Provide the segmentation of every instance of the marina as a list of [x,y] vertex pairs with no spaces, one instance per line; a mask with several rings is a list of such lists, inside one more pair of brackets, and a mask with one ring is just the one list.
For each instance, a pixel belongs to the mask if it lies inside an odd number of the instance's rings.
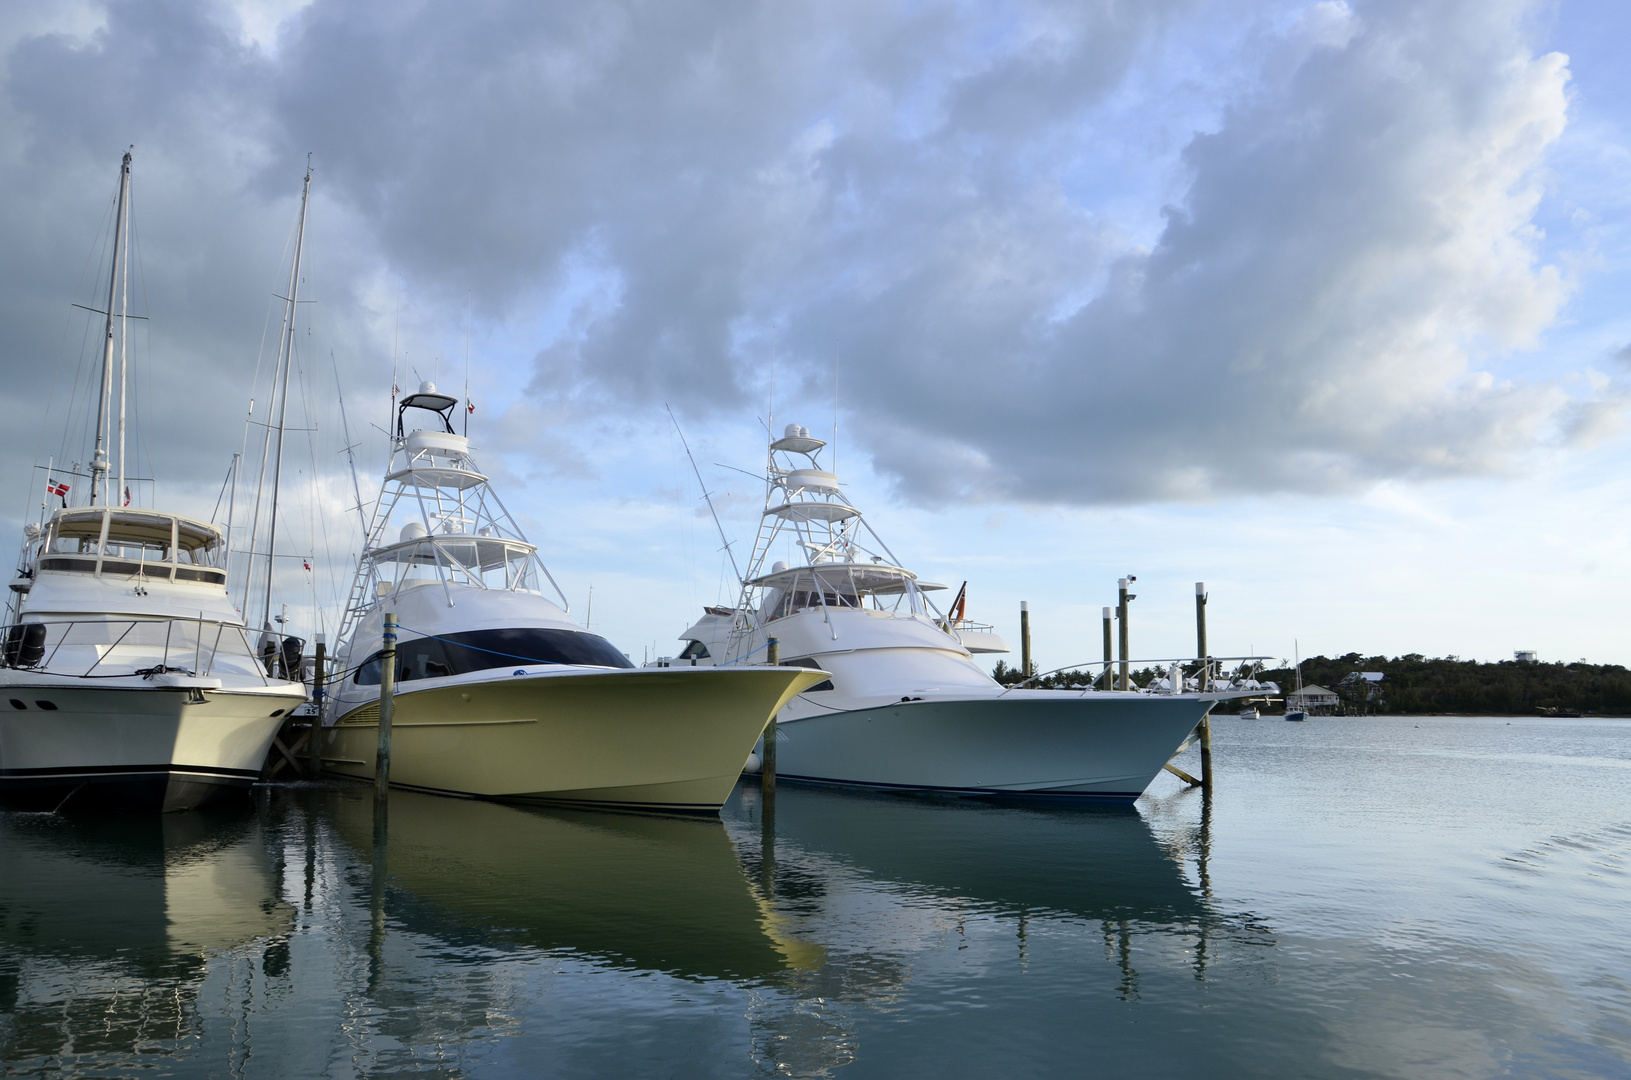
[[1194,1080],[1631,1080],[1631,574],[1631,333],[1624,163],[1631,160],[1630,6],[1595,0],[904,3],[345,5],[326,0],[13,5],[0,38],[0,409],[0,531],[16,544],[0,638],[0,1078],[460,1079],[1125,1077]]
[[340,781],[260,787],[252,807],[130,819],[7,812],[0,817],[0,1053],[15,1075],[346,1076],[401,1072],[498,1077],[545,1075],[843,1076],[1067,1074],[1091,1060],[1109,1072],[1155,1076],[1612,1076],[1631,1070],[1631,948],[1620,931],[1631,846],[1631,723],[1608,720],[1405,718],[1325,719],[1266,728],[1225,717],[1214,719],[1214,750],[1227,767],[1210,799],[1167,776],[1130,809],[1048,810],[782,786],[772,816],[745,782],[714,821],[538,809],[394,792],[383,832],[377,832],[369,789]]

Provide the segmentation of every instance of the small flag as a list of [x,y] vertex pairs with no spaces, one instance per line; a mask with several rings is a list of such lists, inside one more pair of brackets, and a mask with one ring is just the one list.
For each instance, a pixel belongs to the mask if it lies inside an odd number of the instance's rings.
[[48,481],[47,491],[54,496],[65,497],[70,489],[68,484],[58,481]]
[[124,489],[124,495],[123,506],[129,506],[131,501],[131,493],[129,488],[127,485]]
[[476,408],[473,402],[467,402],[467,413],[473,414]]
[[305,570],[309,572],[311,568],[309,560],[303,560],[303,566]]

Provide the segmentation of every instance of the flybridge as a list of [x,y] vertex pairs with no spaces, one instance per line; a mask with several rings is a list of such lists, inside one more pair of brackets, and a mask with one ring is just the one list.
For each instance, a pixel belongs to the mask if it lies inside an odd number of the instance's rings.
[[[452,416],[460,401],[427,381],[397,404],[396,433],[384,487],[375,510],[339,637],[343,642],[377,602],[422,586],[439,586],[451,607],[456,586],[471,586],[485,590],[539,593],[545,580],[554,588],[564,610],[567,602],[541,561],[470,455],[468,438],[453,431]],[[407,413],[411,408],[437,417],[436,429],[409,429]]]

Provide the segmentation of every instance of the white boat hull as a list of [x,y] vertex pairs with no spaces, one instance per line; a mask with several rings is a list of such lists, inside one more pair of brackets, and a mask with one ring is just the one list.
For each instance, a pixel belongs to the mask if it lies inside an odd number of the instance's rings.
[[[21,682],[0,678],[0,785],[0,805],[31,809],[107,807],[136,810],[182,811],[246,788],[256,780],[285,713],[305,699],[299,684],[277,684],[259,692],[229,692],[128,685],[85,686],[83,680]],[[56,709],[41,708],[42,700]]]
[[998,697],[910,701],[784,721],[778,725],[777,780],[976,797],[1018,797],[1050,801],[1131,802],[1138,797],[1215,702],[1188,696],[1159,697],[1135,694],[1016,691]]

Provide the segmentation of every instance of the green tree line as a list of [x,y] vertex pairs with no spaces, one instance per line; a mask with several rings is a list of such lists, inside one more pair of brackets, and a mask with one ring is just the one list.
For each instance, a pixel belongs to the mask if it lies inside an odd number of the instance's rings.
[[[1318,655],[1301,662],[1303,683],[1323,686],[1341,695],[1345,710],[1400,714],[1428,714],[1527,715],[1569,713],[1631,716],[1631,671],[1620,665],[1519,661],[1478,662],[1457,657],[1429,658],[1415,653],[1392,658],[1351,653],[1333,659]],[[1295,687],[1295,672],[1290,668],[1266,671],[1259,677],[1275,681],[1288,693]],[[1364,685],[1347,680],[1354,672],[1380,672],[1384,677],[1368,698]]]
[[[1338,657],[1315,656],[1301,661],[1304,685],[1320,685],[1337,693],[1342,700],[1340,711],[1408,715],[1456,713],[1482,715],[1527,715],[1566,714],[1631,716],[1631,670],[1616,664],[1503,661],[1485,663],[1456,657],[1430,658],[1415,653],[1392,658],[1351,653]],[[1099,673],[1095,669],[1052,674],[1029,684],[1044,688],[1086,687]],[[1257,678],[1278,683],[1284,693],[1296,686],[1293,668],[1264,670]],[[992,674],[998,682],[1011,686],[1024,679],[1019,669],[999,660]],[[1134,685],[1142,686],[1162,674],[1146,668],[1132,673]],[[1384,677],[1378,685],[1350,679],[1358,672],[1380,672]]]

